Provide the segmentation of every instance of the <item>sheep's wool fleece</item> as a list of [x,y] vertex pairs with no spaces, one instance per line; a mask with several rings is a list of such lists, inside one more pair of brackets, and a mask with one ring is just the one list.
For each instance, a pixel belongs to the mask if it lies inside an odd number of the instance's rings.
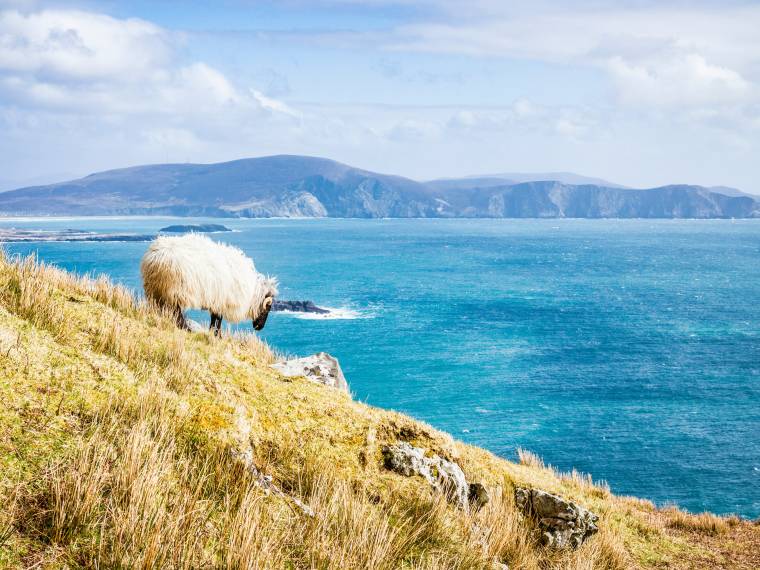
[[266,295],[276,295],[276,281],[257,272],[251,259],[236,247],[218,243],[203,235],[191,233],[183,236],[161,236],[152,242],[142,260],[141,269],[146,297],[163,306],[185,309],[204,309],[220,315],[225,319],[234,322],[257,318]]

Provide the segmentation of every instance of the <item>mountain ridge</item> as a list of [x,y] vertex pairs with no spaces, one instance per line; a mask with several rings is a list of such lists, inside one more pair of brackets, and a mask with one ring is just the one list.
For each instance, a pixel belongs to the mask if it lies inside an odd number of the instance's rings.
[[512,172],[470,175],[457,178],[444,178],[428,181],[429,184],[437,184],[451,182],[459,182],[464,183],[475,180],[480,182],[499,181],[506,183],[514,184],[526,182],[543,181],[555,181],[567,184],[576,185],[590,184],[615,188],[630,188],[630,187],[615,183],[601,178],[586,176],[571,172],[559,171],[552,172]]
[[748,195],[695,185],[670,185],[647,189],[634,189],[596,184],[571,184],[555,180],[531,180],[522,182],[485,176],[420,182],[399,176],[372,172],[324,158],[293,155],[275,155],[208,164],[158,164],[134,166],[94,173],[79,179],[48,185],[27,187],[0,193],[0,215],[164,215],[225,217],[468,218],[753,218],[760,217],[760,200]]

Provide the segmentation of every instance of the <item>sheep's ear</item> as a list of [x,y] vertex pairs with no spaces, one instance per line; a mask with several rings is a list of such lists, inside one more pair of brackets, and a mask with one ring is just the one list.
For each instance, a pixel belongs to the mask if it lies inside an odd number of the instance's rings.
[[276,277],[266,276],[266,284],[268,291],[266,295],[268,297],[275,297],[278,293],[278,282]]

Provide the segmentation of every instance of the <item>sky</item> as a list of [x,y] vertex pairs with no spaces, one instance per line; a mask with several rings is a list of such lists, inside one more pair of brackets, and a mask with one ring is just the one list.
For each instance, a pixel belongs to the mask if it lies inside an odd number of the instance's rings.
[[649,187],[672,183],[733,186],[760,195],[760,2],[643,0],[512,1],[502,0],[219,0],[215,2],[143,1],[68,1],[0,0],[0,188],[63,180],[106,169],[160,162],[214,162],[282,153],[323,156],[366,169],[422,179],[505,172],[573,171],[634,187]]

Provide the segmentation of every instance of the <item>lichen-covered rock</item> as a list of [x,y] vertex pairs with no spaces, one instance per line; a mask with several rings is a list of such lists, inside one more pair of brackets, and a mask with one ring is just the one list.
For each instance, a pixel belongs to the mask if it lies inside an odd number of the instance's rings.
[[531,489],[516,487],[515,492],[515,503],[523,513],[536,519],[541,530],[544,544],[558,549],[571,548],[576,549],[589,537],[598,531],[596,524],[598,516],[575,503],[538,489]]
[[463,472],[457,463],[442,458],[438,455],[426,456],[425,450],[413,446],[407,442],[398,442],[397,444],[384,446],[383,453],[386,468],[407,477],[417,475],[421,476],[427,480],[433,488],[445,495],[449,501],[455,504],[463,510],[469,511],[473,487],[477,485],[475,508],[482,506],[481,501],[485,493],[487,503],[487,495],[483,486],[479,484],[469,485]]
[[285,377],[304,377],[308,380],[347,392],[349,392],[349,388],[337,359],[325,352],[321,352],[307,357],[288,360],[271,365],[271,367],[277,370]]

